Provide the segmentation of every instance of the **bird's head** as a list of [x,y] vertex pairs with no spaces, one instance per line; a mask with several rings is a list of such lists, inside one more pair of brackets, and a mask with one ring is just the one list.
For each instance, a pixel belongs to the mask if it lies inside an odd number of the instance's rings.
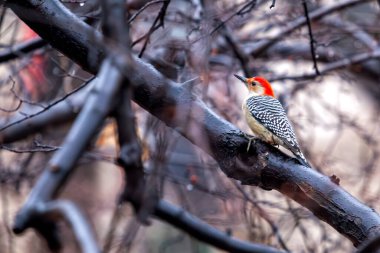
[[250,78],[247,78],[234,74],[235,77],[244,83],[247,87],[250,93],[254,93],[256,95],[265,95],[274,97],[274,93],[272,88],[269,82],[265,78],[258,76]]

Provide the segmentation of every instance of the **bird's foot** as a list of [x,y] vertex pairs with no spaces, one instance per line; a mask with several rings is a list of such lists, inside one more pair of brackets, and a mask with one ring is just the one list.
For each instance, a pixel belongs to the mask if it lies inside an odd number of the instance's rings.
[[245,138],[247,138],[249,140],[247,148],[247,153],[249,151],[252,141],[256,138],[254,137],[249,135],[245,133],[244,134]]

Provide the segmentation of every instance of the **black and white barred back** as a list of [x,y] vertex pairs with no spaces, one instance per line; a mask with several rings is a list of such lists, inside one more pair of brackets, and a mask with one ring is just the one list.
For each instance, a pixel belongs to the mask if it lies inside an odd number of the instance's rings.
[[293,128],[288,119],[285,111],[283,107],[280,102],[276,99],[270,96],[252,96],[246,100],[246,104],[252,116],[267,129],[279,138],[286,144],[287,148],[302,159],[307,164],[308,164],[305,158],[300,150]]

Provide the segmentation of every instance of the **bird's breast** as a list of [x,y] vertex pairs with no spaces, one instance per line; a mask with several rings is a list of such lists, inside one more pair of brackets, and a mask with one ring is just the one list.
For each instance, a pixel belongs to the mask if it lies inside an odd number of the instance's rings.
[[258,121],[253,115],[247,105],[247,101],[245,100],[242,104],[242,108],[244,115],[245,118],[248,125],[254,134],[259,138],[268,143],[276,145],[283,145],[283,141],[276,136]]

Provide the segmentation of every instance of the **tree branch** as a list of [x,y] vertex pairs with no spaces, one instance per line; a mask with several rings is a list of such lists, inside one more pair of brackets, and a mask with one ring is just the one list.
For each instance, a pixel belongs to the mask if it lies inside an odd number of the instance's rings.
[[226,233],[220,231],[205,223],[183,210],[164,201],[159,201],[154,213],[157,217],[186,232],[199,240],[229,252],[242,253],[279,253],[280,251],[264,245],[248,243],[231,237]]
[[47,45],[48,43],[42,39],[40,38],[35,38],[18,44],[13,46],[10,47],[12,48],[2,50],[0,53],[0,63],[4,62],[20,57],[20,55],[26,54],[32,51],[40,48]]
[[[23,111],[22,115],[16,115],[6,122],[0,122],[2,126],[0,128],[0,139],[2,143],[11,142],[24,137],[44,126],[46,117],[52,118],[50,122],[54,124],[65,122],[72,116],[76,114],[82,106],[83,102],[89,91],[93,85],[93,77],[91,79],[72,91],[51,103],[47,105],[39,104],[27,105],[29,106],[21,108]],[[62,117],[56,117],[57,113],[62,114]],[[38,106],[38,110],[36,110],[36,105]],[[43,109],[39,109],[42,105]],[[42,116],[36,117],[42,114]],[[63,116],[67,114],[67,117]],[[88,88],[84,87],[88,86]]]
[[29,227],[35,216],[36,210],[41,203],[47,202],[54,198],[64,184],[66,180],[73,170],[73,167],[87,146],[91,139],[97,132],[103,121],[115,104],[114,98],[121,86],[121,75],[118,69],[112,65],[108,58],[103,64],[99,77],[88,98],[85,105],[81,111],[65,140],[62,148],[57,151],[52,158],[37,182],[26,202],[17,215],[13,229],[16,233],[20,233]]
[[314,66],[315,72],[316,75],[320,75],[320,73],[318,69],[316,53],[314,52],[316,51],[315,46],[315,41],[313,35],[311,24],[309,16],[309,13],[307,5],[306,0],[302,0],[302,4],[304,9],[304,14],[305,16],[308,29],[309,38],[310,44],[310,49]]
[[85,217],[75,205],[68,201],[61,200],[49,202],[41,208],[43,210],[39,210],[39,216],[54,216],[55,218],[59,217],[66,221],[72,229],[83,253],[100,253],[100,249],[99,249],[94,236],[92,230]]

